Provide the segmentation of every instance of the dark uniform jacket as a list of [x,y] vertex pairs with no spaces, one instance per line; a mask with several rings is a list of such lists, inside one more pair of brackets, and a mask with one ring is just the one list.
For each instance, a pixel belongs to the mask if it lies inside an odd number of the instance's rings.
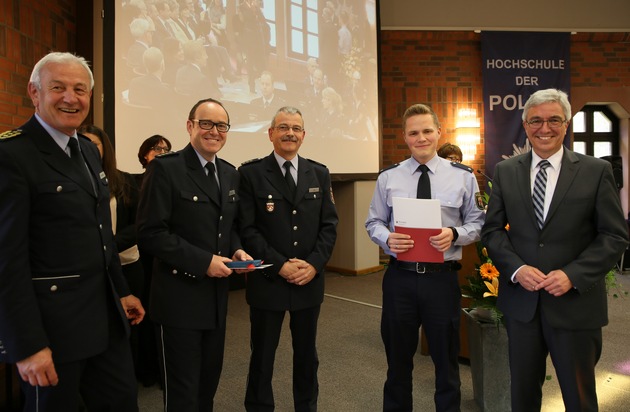
[[118,297],[130,294],[123,276],[111,228],[108,187],[96,146],[83,136],[79,136],[79,143],[95,185],[79,178],[81,171],[33,116],[24,126],[0,138],[0,361],[13,363],[29,356],[46,347],[51,347],[54,362],[66,362],[84,359],[104,351],[108,342],[108,307],[114,304],[118,310],[121,324],[129,328]]
[[[297,186],[295,198],[291,199],[288,186],[272,152],[268,157],[244,163],[239,169],[241,175],[240,202],[241,236],[246,251],[255,258],[264,260],[264,264],[274,264],[269,268],[248,273],[246,294],[248,303],[254,307],[270,310],[298,310],[318,305],[323,301],[324,283],[323,272],[332,252],[336,238],[337,214],[332,195],[330,175],[326,167],[318,163],[299,157]],[[309,284],[299,286],[288,283],[278,273],[285,262],[294,257],[305,260],[319,272]]]
[[221,159],[216,160],[221,190],[221,200],[212,196],[211,182],[191,144],[182,150],[158,157],[149,163],[144,177],[137,217],[139,247],[154,256],[150,311],[153,320],[163,325],[188,329],[212,329],[224,325],[227,309],[228,278],[207,277],[206,272],[214,254],[231,258],[234,252],[241,247],[235,224],[238,202],[238,173],[232,165]]

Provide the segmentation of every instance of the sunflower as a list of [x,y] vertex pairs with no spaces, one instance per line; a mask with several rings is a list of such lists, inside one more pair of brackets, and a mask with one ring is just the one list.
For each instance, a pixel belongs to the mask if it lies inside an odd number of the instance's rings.
[[485,263],[480,266],[479,270],[480,274],[484,279],[491,280],[498,277],[499,276],[499,272],[496,268],[492,263]]

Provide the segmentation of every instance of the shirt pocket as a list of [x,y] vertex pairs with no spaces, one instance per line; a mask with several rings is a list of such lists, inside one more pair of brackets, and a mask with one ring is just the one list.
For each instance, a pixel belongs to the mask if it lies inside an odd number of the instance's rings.
[[77,274],[78,275],[69,275],[50,277],[36,277],[32,278],[34,289],[37,294],[60,294],[78,289],[81,278],[81,276]]
[[202,193],[198,192],[194,192],[182,190],[181,192],[180,190],[180,198],[185,201],[187,202],[196,203],[209,203],[210,200],[209,197]]
[[450,192],[438,193],[434,196],[440,201],[440,206],[448,208],[460,208],[463,203],[463,197],[462,193],[449,191]]

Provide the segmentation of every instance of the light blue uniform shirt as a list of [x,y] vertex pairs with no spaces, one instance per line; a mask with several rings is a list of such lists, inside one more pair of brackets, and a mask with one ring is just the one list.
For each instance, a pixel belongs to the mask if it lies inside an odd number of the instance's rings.
[[[451,165],[450,161],[436,155],[426,164],[429,169],[429,174],[431,185],[432,199],[439,199],[441,206],[442,227],[455,227],[459,235],[457,240],[444,254],[445,261],[462,259],[462,246],[478,241],[480,237],[480,233],[485,217],[485,212],[478,208],[475,196],[479,191],[478,183],[474,175],[468,171]],[[396,257],[396,253],[392,252],[386,244],[389,234],[394,231],[392,197],[416,198],[417,184],[421,173],[418,169],[419,163],[412,157],[403,161],[396,167],[384,170],[378,177],[365,226],[371,239],[382,248],[387,254]]]

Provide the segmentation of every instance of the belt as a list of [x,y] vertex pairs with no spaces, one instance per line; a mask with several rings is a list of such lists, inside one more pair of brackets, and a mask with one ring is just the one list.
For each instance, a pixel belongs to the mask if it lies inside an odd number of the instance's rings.
[[461,269],[461,264],[456,261],[446,261],[443,263],[415,262],[401,261],[393,257],[390,257],[390,265],[399,269],[415,272],[419,274],[456,271]]

